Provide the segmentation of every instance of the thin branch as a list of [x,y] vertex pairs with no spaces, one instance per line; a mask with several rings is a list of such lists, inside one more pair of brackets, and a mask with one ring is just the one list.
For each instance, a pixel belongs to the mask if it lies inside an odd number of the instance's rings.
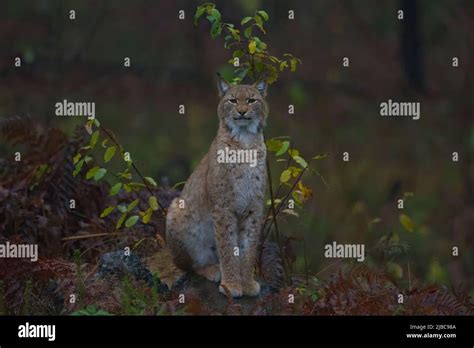
[[[154,196],[154,193],[148,184],[148,183],[133,162],[131,162],[132,167],[141,179],[144,184],[151,195]],[[104,132],[119,149],[122,148],[122,147],[115,138],[106,128],[101,125],[100,124],[100,129]],[[157,202],[161,211],[165,216],[166,214],[166,210],[161,204],[158,199]]]
[[[275,218],[276,218],[281,210],[282,206],[285,204],[291,193],[292,193],[296,186],[300,181],[302,176],[306,170],[309,166],[309,163],[308,166],[303,169],[300,173],[296,179],[294,183],[283,199],[278,206],[277,211],[276,209],[276,214]],[[268,236],[270,232],[275,219],[272,219],[269,226],[266,234],[264,234],[264,241]]]
[[[272,210],[272,214],[273,222],[275,226],[275,234],[277,241],[278,246],[279,248],[280,256],[283,262],[284,272],[285,276],[289,275],[288,274],[288,269],[286,263],[285,256],[284,258],[283,248],[281,244],[279,230],[277,222],[275,209],[274,202],[273,188],[272,181],[271,172],[268,157],[266,159],[266,164],[268,180],[269,184],[270,196]],[[263,247],[263,242],[262,245]]]

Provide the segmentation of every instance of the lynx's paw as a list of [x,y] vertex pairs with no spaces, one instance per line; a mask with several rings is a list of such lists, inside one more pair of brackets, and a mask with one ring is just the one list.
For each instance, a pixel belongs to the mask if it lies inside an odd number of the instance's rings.
[[224,294],[227,295],[227,293],[226,289],[227,289],[231,296],[234,297],[241,297],[243,293],[240,284],[230,283],[221,283],[221,285],[219,287],[219,291]]
[[220,265],[218,264],[213,264],[215,265],[210,265],[196,270],[196,273],[203,276],[209,280],[217,283],[221,280],[221,276]]
[[252,280],[242,285],[243,295],[248,296],[255,296],[259,295],[260,291],[260,284],[256,281],[252,279]]

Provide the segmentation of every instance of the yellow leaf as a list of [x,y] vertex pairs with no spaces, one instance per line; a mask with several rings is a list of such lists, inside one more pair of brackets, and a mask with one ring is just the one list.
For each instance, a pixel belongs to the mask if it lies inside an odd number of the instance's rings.
[[404,214],[400,214],[399,219],[402,226],[409,232],[414,232],[415,226],[414,222],[413,221],[408,215]]
[[152,215],[153,211],[152,208],[148,208],[144,215],[142,219],[142,221],[144,224],[148,224],[150,222]]
[[256,52],[256,41],[252,40],[253,41],[250,41],[248,46],[249,50],[250,53],[253,54]]
[[280,181],[281,183],[285,183],[289,181],[291,177],[291,171],[287,169],[283,171],[280,176]]

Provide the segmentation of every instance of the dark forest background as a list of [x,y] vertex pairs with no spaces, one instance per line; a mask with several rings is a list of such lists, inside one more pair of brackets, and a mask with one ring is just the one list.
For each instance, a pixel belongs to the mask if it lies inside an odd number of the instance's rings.
[[[300,217],[287,216],[280,227],[285,235],[295,237],[296,270],[313,274],[321,272],[334,260],[325,260],[323,245],[335,241],[342,243],[363,243],[374,249],[384,237],[394,236],[407,250],[389,261],[389,268],[401,284],[408,284],[410,277],[450,287],[462,283],[472,289],[474,268],[474,123],[474,2],[467,1],[368,1],[301,1],[237,0],[215,2],[224,17],[234,23],[258,9],[265,9],[269,15],[267,42],[275,55],[291,52],[303,61],[296,74],[282,74],[280,79],[269,87],[270,114],[266,136],[289,135],[304,155],[329,154],[316,164],[327,185],[317,176],[305,176],[305,183],[313,189],[313,197],[299,213]],[[230,75],[229,54],[218,40],[212,40],[204,23],[195,28],[191,21],[199,1],[91,1],[15,0],[0,3],[0,116],[26,115],[42,124],[57,127],[71,135],[76,126],[85,123],[82,118],[59,118],[54,115],[54,103],[64,100],[96,102],[96,116],[118,136],[142,172],[158,179],[160,185],[171,186],[186,179],[202,156],[206,153],[217,128],[215,74],[219,72]],[[379,117],[379,103],[388,100],[421,101],[421,119]],[[415,230],[409,233],[400,223],[396,201],[406,193],[413,193],[402,210],[414,220]],[[15,148],[0,140],[0,157],[11,157]],[[22,57],[22,68],[14,68],[14,57]],[[131,57],[131,68],[123,67],[123,57]],[[350,68],[342,67],[342,57],[350,57]],[[295,10],[295,21],[287,20],[288,9]],[[350,162],[343,162],[341,154],[346,151],[350,153]],[[459,246],[460,256],[452,257],[452,246]],[[404,21],[397,20],[398,9],[404,9]],[[177,113],[180,103],[186,106],[186,115]],[[288,115],[288,104],[295,105],[295,115]],[[76,10],[76,20],[68,18],[70,8]],[[452,57],[459,57],[459,67],[452,67]],[[452,162],[453,151],[459,152],[459,162]],[[186,14],[186,20],[177,19],[181,8]],[[273,161],[272,168],[277,173],[279,164]],[[306,267],[303,256],[305,250],[307,257]]]

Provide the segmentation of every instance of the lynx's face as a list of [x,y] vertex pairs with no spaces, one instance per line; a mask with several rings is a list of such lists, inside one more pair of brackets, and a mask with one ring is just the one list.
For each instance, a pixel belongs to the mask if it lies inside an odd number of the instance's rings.
[[259,81],[253,85],[243,85],[233,86],[229,84],[223,79],[219,79],[218,84],[219,93],[222,98],[218,106],[218,115],[221,123],[222,121],[232,135],[240,135],[243,133],[248,133],[255,134],[260,133],[265,125],[266,118],[268,114],[268,106],[265,100],[266,90],[266,81]]

